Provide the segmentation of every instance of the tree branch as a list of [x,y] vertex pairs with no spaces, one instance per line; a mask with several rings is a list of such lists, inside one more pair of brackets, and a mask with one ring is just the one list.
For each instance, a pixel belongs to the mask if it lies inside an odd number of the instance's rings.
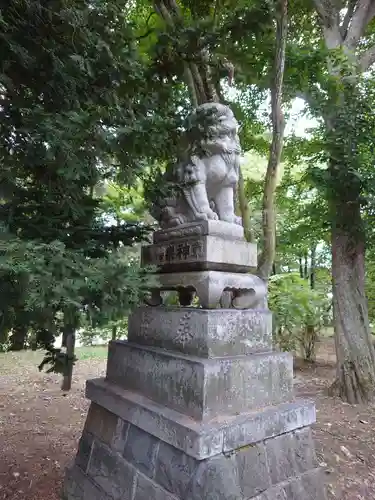
[[359,0],[357,3],[345,40],[345,46],[350,50],[354,49],[357,45],[359,40],[363,35],[368,24],[372,18],[375,14],[375,0]]
[[359,59],[359,64],[362,72],[367,71],[375,62],[375,45],[374,45],[368,49],[364,52],[362,54]]
[[349,26],[353,16],[356,5],[358,0],[350,0],[349,3],[340,31],[343,38],[344,39],[346,38],[348,31]]
[[[185,82],[188,88],[191,100],[192,106],[196,107],[199,105],[202,98],[198,94],[202,92],[203,82],[200,86],[201,81],[200,77],[199,72],[195,64],[191,63],[190,65],[184,61],[184,70]],[[175,27],[175,20],[179,13],[177,5],[171,3],[170,7],[171,9],[171,13],[168,9],[163,0],[156,0],[154,3],[155,10],[159,15],[166,23],[168,25],[173,28]]]
[[375,17],[375,1],[373,0],[372,0],[370,5],[368,13],[367,24]]
[[329,49],[335,48],[341,45],[342,41],[342,37],[340,27],[339,11],[334,1],[335,0],[313,0],[323,28],[323,32],[326,44]]

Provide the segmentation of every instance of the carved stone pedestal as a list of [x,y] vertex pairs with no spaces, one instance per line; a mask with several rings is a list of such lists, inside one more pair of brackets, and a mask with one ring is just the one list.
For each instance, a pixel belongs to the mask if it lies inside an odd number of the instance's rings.
[[[266,288],[257,277],[245,273],[256,263],[256,247],[245,242],[237,225],[231,238],[231,224],[207,222],[180,226],[178,230],[155,233],[155,244],[144,249],[143,261],[160,265],[159,286],[153,289],[153,300],[161,305],[138,307],[129,320],[129,340],[110,343],[106,378],[88,381],[86,391],[91,404],[74,465],[68,470],[64,486],[64,500],[324,500],[325,494],[316,459],[310,427],[315,421],[315,408],[312,402],[295,400],[293,394],[293,367],[291,355],[272,350],[271,314],[266,307]],[[196,292],[202,307],[163,306],[160,290],[176,289],[185,300]],[[224,291],[232,293],[231,309],[218,308]],[[233,252],[225,263],[220,247]]]

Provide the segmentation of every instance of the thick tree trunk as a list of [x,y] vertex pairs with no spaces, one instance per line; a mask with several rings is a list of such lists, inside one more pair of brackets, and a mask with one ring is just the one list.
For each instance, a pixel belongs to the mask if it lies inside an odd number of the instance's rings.
[[375,0],[362,0],[350,3],[340,26],[342,3],[323,0],[314,0],[317,12],[321,21],[326,48],[330,50],[342,50],[348,60],[345,64],[341,64],[337,57],[327,57],[327,70],[336,82],[334,91],[331,85],[331,108],[328,114],[323,112],[326,126],[328,152],[331,159],[329,195],[332,225],[332,264],[333,308],[337,362],[337,379],[331,389],[352,404],[373,400],[375,393],[375,356],[370,337],[369,319],[365,291],[365,239],[360,206],[363,188],[358,171],[361,160],[358,156],[358,141],[363,131],[359,131],[355,120],[361,127],[362,117],[356,117],[355,102],[356,89],[354,77],[359,76],[357,71],[368,69],[368,65],[372,64],[375,51],[373,46],[359,58],[355,55],[361,44],[361,39],[375,15]]
[[[331,389],[351,404],[364,403],[373,399],[375,392],[375,358],[374,349],[372,345],[365,291],[365,248],[363,238],[359,238],[357,232],[355,240],[345,227],[335,224],[332,228],[332,266],[333,306],[336,350],[337,358],[337,378]],[[360,226],[360,210],[359,206],[348,208],[348,204],[342,204],[336,203],[335,211],[344,215],[350,209],[350,219],[355,224],[356,219]]]

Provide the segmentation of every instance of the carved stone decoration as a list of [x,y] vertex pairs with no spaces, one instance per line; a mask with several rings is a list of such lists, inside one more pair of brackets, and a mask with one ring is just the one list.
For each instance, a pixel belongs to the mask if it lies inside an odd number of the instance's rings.
[[[205,309],[215,309],[221,306],[223,296],[223,292],[229,291],[233,292],[232,307],[239,309],[252,309],[264,306],[267,290],[266,286],[263,280],[255,275],[223,272],[217,271],[205,271],[201,272],[179,273],[167,273],[159,274],[158,279],[160,284],[159,290],[178,290],[180,302],[182,306],[190,306],[192,299],[194,289],[199,299],[200,306]],[[158,290],[153,290],[153,295],[157,296]],[[156,302],[155,305],[161,305]]]
[[183,158],[166,173],[166,182],[177,187],[176,194],[172,197],[157,202],[152,209],[152,214],[158,221],[162,229],[166,229],[188,223],[203,220],[222,220],[230,223],[241,224],[241,219],[235,215],[234,198],[235,188],[238,181],[241,149],[238,136],[238,123],[229,107],[218,103],[205,103],[197,108],[188,118],[185,138],[188,145]]
[[[228,237],[207,235],[203,236],[186,237],[143,246],[141,252],[141,261],[144,266],[149,265],[156,266],[160,272],[175,272],[207,270],[213,270],[233,272],[247,272],[255,271],[257,263],[257,246],[253,243],[249,243],[243,240],[235,240]],[[238,227],[232,224],[230,226]]]
[[190,310],[183,313],[180,321],[177,330],[175,338],[176,342],[181,342],[183,345],[188,342],[192,340],[194,336],[194,331],[192,331],[191,326],[192,311]]

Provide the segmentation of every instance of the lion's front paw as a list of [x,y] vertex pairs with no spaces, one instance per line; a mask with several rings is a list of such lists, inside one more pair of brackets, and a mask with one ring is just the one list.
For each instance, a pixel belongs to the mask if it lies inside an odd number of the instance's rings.
[[219,218],[217,214],[217,213],[212,210],[210,210],[207,212],[207,216],[209,220],[218,220]]

